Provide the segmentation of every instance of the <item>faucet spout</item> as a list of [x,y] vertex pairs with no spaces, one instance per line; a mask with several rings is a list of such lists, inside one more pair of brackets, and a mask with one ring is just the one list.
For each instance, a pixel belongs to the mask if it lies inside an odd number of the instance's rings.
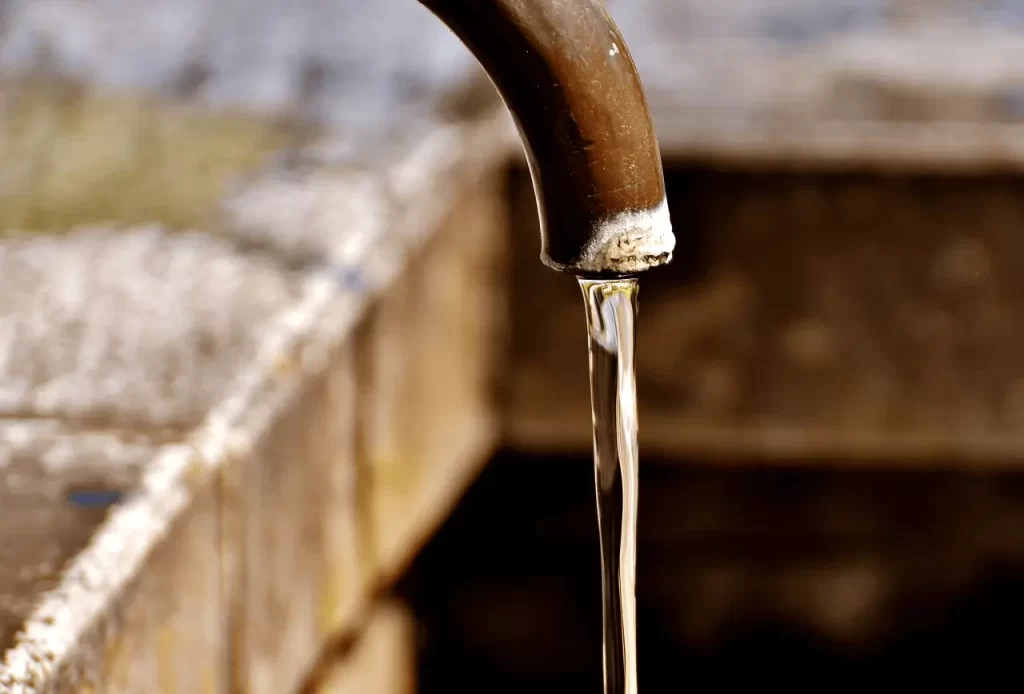
[[419,0],[461,39],[489,75],[518,127],[530,167],[541,225],[542,262],[557,270],[589,277],[612,277],[632,275],[669,262],[675,245],[665,194],[664,178],[658,143],[641,81],[627,46],[601,0]]

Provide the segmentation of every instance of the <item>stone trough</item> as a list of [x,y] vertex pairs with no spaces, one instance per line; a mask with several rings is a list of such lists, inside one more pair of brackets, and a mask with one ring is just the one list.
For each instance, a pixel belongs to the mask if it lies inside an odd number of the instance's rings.
[[[193,134],[205,125],[243,141],[273,142],[271,121],[223,119],[192,107],[81,96],[65,83],[18,83],[4,94],[13,111],[36,109],[26,119],[36,124],[48,106],[78,129],[60,151],[73,157],[79,139],[132,126],[155,140],[163,161],[109,161],[56,173],[49,189],[30,174],[10,184],[12,208],[33,207],[0,242],[2,326],[2,486],[3,568],[0,572],[0,688],[5,692],[141,692],[290,691],[315,669],[322,645],[372,619],[373,595],[396,575],[458,496],[495,445],[497,426],[489,381],[502,327],[501,265],[504,219],[496,167],[514,142],[507,116],[494,106],[478,117],[421,123],[369,153],[330,133],[298,139],[282,134],[283,148],[244,176],[246,162],[235,162],[218,200],[192,179],[212,172],[190,147],[214,146],[224,167],[222,141],[171,140],[179,130]],[[61,203],[93,222],[63,230]],[[119,180],[130,199],[103,199],[87,186],[103,191]],[[146,186],[168,192],[143,211]],[[168,221],[140,223],[134,214],[160,217],[163,203]],[[59,121],[39,141],[63,135]],[[142,160],[147,150],[125,150]]]
[[[522,185],[510,199],[503,175],[519,151],[510,122],[456,42],[411,2],[343,3],[324,15],[266,0],[255,10],[193,2],[99,3],[87,13],[75,3],[21,0],[3,5],[0,104],[0,648],[0,693],[125,692],[282,694],[303,686],[338,692],[370,676],[382,692],[409,691],[409,679],[374,672],[381,652],[410,669],[410,626],[400,607],[378,601],[499,444],[546,451],[588,449],[581,317],[575,283],[541,268]],[[957,6],[936,19],[925,3],[887,1],[877,15],[841,15],[833,2],[717,3],[722,13],[700,13],[700,3],[611,3],[645,77],[667,157],[673,161],[766,170],[1019,171],[1022,165],[1016,43],[996,41],[992,22]],[[937,399],[932,391],[866,389],[908,371],[882,354],[850,365],[869,378],[842,380],[828,338],[853,341],[848,314],[798,316],[793,297],[748,280],[761,255],[745,255],[741,219],[712,245],[713,271],[661,275],[643,312],[640,355],[643,445],[665,454],[808,456],[827,451],[916,459],[938,452],[972,460],[1019,460],[1020,386],[978,393],[972,409],[951,409],[900,427],[862,414]],[[969,292],[957,316],[991,303],[992,286],[973,283],[989,255],[951,235],[939,278]],[[1024,302],[1009,290],[991,342],[959,367],[962,374],[1015,346],[1020,335],[1004,319]],[[990,59],[973,73],[935,68],[982,41]],[[326,646],[365,631],[368,639],[345,659],[324,661]],[[744,193],[746,219],[790,214],[764,205],[756,185]],[[759,340],[782,345],[784,365],[746,361]],[[785,317],[777,334],[757,323],[753,305]],[[845,412],[822,407],[786,409],[796,402],[853,402]],[[951,404],[968,386],[964,375],[937,398]],[[1024,220],[1024,213],[996,195],[991,208]],[[773,373],[790,374],[791,391],[771,389]],[[696,221],[729,216],[724,202]],[[437,39],[429,61],[414,45]],[[883,252],[894,237],[871,237]]]

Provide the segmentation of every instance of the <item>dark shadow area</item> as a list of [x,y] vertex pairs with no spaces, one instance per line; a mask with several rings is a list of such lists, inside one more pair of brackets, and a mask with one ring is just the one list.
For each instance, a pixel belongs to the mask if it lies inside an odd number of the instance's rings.
[[[1024,614],[1024,569],[1013,547],[1024,544],[1023,534],[1000,550],[977,548],[975,533],[1002,523],[1020,507],[1021,479],[948,472],[845,472],[833,469],[717,468],[647,460],[641,472],[638,560],[639,685],[648,692],[749,684],[845,690],[894,680],[929,684],[981,666],[986,676],[1014,677],[1013,629]],[[601,691],[599,571],[591,469],[589,458],[532,458],[506,453],[494,460],[441,531],[424,550],[399,588],[420,619],[420,691],[427,694],[453,691],[593,693]],[[1003,520],[977,520],[966,529],[961,518],[983,516],[964,508],[978,501]],[[1008,504],[1002,511],[984,500],[980,488],[994,487]],[[822,500],[837,513],[822,512]]]

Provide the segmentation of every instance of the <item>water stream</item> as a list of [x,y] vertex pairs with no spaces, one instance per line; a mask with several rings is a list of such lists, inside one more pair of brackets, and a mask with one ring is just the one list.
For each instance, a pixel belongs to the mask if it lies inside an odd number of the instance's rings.
[[637,279],[595,280],[579,279],[585,300],[589,342],[596,494],[602,570],[604,694],[637,694],[635,585],[637,497],[638,474],[637,411],[634,350],[638,287]]

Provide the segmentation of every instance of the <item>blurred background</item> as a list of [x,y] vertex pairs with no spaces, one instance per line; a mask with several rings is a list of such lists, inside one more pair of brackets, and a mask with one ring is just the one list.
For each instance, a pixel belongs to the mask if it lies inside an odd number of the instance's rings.
[[[1024,328],[1024,0],[608,0],[646,86],[661,143],[677,246],[675,261],[641,280],[638,353],[641,471],[637,585],[640,687],[652,691],[755,682],[802,688],[876,684],[892,672],[919,685],[967,671],[1009,677],[1016,673],[1012,634],[1024,611]],[[495,103],[488,83],[461,44],[413,0],[0,0],[0,232],[8,240],[99,223],[204,225],[225,188],[317,132],[331,132],[340,155],[368,165],[445,119],[473,117]],[[410,670],[408,691],[595,692],[601,687],[600,588],[583,315],[576,283],[537,262],[536,210],[526,165],[518,154],[501,171],[506,326],[493,386],[500,417],[500,449],[387,594],[411,626],[400,632],[414,656],[384,666]],[[32,402],[52,417],[82,382],[26,372],[23,329],[40,308],[22,286],[0,290],[0,417],[22,416]],[[90,391],[80,407],[105,412],[158,407],[151,391]],[[196,377],[196,386],[175,384],[187,401],[219,390],[217,377]],[[170,406],[159,426],[184,428],[195,420]],[[45,305],[63,317],[89,309],[70,299]],[[122,361],[160,335],[148,334],[110,359]],[[184,104],[196,110],[171,117],[163,104]],[[257,306],[236,321],[263,317]],[[11,249],[11,268],[26,262]]]

